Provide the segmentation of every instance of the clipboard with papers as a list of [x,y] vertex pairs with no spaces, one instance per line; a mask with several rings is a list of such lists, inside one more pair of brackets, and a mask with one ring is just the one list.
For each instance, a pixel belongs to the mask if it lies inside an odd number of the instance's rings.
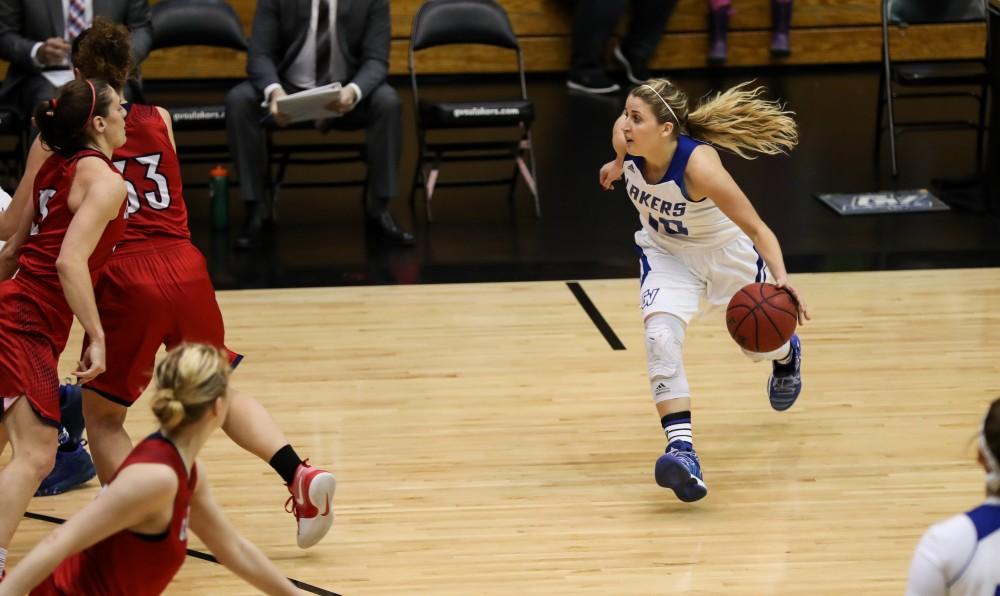
[[278,110],[285,115],[290,123],[319,120],[334,117],[340,114],[324,107],[339,99],[341,91],[341,85],[338,81],[330,84],[288,95],[277,99]]

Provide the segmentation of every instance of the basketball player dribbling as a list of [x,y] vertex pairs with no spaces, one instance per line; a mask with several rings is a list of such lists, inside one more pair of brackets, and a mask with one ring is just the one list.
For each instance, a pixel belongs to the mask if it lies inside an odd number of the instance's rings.
[[[702,300],[713,306],[726,305],[734,293],[747,283],[768,281],[791,292],[798,304],[800,324],[810,317],[805,302],[788,283],[782,253],[776,237],[723,166],[715,145],[749,159],[754,154],[778,154],[791,149],[797,142],[796,122],[778,104],[758,98],[763,90],[738,85],[689,110],[687,95],[668,80],[654,79],[634,88],[627,98],[624,111],[614,124],[612,142],[617,158],[601,167],[600,183],[607,191],[624,174],[626,192],[638,211],[642,228],[634,236],[640,259],[640,303],[645,328],[649,377],[654,401],[667,439],[667,449],[657,460],[654,474],[658,485],[672,489],[680,501],[693,502],[708,494],[693,441],[690,391],[681,357],[686,327],[698,313]],[[788,410],[801,392],[801,344],[796,335],[788,343],[769,353],[746,353],[754,361],[773,360],[772,373],[768,381],[768,394],[773,409]]]
[[62,87],[57,97],[40,103],[34,110],[34,121],[39,131],[40,142],[54,151],[33,175],[31,208],[23,207],[32,233],[20,248],[18,276],[0,283],[0,396],[3,427],[14,451],[10,461],[0,472],[0,578],[4,569],[8,545],[36,488],[52,467],[57,445],[56,430],[61,420],[57,373],[58,359],[67,342],[74,314],[94,340],[87,348],[74,375],[90,381],[105,369],[105,335],[94,297],[93,278],[106,261],[124,230],[125,185],[110,159],[114,150],[125,143],[124,113],[117,91],[104,81],[76,80]]
[[228,356],[215,347],[202,344],[184,344],[170,352],[156,367],[157,391],[153,398],[153,409],[161,429],[138,444],[125,459],[103,492],[35,546],[0,585],[0,596],[16,595],[51,596],[74,594],[149,596],[161,594],[185,562],[188,529],[198,535],[222,564],[265,594],[284,595],[301,594],[259,549],[236,533],[215,502],[195,458],[211,435],[224,421],[234,404],[227,391],[230,369]]
[[[105,484],[133,447],[124,425],[129,407],[138,399],[149,382],[155,356],[162,343],[169,349],[185,341],[208,343],[226,351],[234,368],[243,357],[225,348],[225,327],[203,256],[190,240],[181,176],[169,114],[161,107],[126,103],[128,142],[114,153],[114,163],[122,172],[128,188],[128,227],[94,290],[109,339],[108,369],[103,375],[84,384],[83,408],[92,455],[101,482]],[[312,547],[328,533],[333,519],[332,501],[336,483],[332,474],[303,462],[265,408],[251,396],[233,390],[233,410],[222,428],[233,441],[271,465],[291,492],[286,508],[297,518],[297,543],[302,548]],[[131,69],[131,36],[125,27],[100,17],[73,41],[71,58],[79,76],[97,73],[122,90]],[[44,149],[36,143],[31,149],[22,185],[30,183],[33,164],[44,158]],[[61,474],[58,465],[50,477]]]

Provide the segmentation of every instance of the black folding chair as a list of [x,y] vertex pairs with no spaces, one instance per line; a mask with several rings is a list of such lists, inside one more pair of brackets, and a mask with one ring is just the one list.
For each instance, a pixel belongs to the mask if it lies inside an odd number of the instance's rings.
[[[880,73],[875,138],[875,160],[879,159],[883,131],[888,130],[892,170],[892,175],[897,176],[896,138],[901,134],[915,130],[977,129],[976,146],[977,173],[982,168],[987,99],[990,84],[988,62],[991,49],[987,29],[984,57],[970,60],[950,60],[903,62],[893,61],[890,43],[890,28],[903,28],[912,24],[944,24],[982,22],[988,27],[986,0],[882,0],[882,69]],[[897,122],[895,118],[896,103],[904,98],[967,97],[978,101],[978,120],[930,119],[917,121]],[[938,88],[933,91],[898,92],[896,88]],[[940,90],[945,87],[964,87],[976,87],[976,91]],[[887,124],[883,125],[883,112],[887,114]]]
[[[203,46],[232,49],[243,52],[247,52],[247,42],[241,21],[232,7],[222,0],[163,0],[152,7],[153,50],[186,46]],[[174,130],[178,132],[203,131],[225,131],[225,104],[168,106],[172,117]],[[224,157],[228,160],[230,149],[225,143],[184,142],[179,141],[179,157],[186,163],[215,163]],[[218,90],[221,95],[231,86],[231,82],[215,80],[197,80],[197,90]],[[155,82],[146,82],[144,87],[147,94],[160,88]]]
[[[418,187],[424,190],[427,219],[432,220],[431,203],[436,187],[509,185],[508,199],[512,202],[518,176],[522,177],[533,196],[536,216],[541,214],[535,171],[535,163],[530,127],[534,117],[534,106],[527,96],[523,54],[506,12],[494,0],[429,0],[420,7],[414,18],[411,34],[408,61],[414,102],[418,147],[418,156],[410,196],[411,206],[414,202]],[[520,88],[520,98],[482,101],[432,101],[420,96],[414,54],[423,50],[453,44],[468,44],[492,46],[514,51],[516,57]],[[503,178],[452,180],[438,180],[442,162],[494,161],[513,160],[515,165],[512,175]],[[429,133],[436,130],[513,128],[519,128],[518,138],[511,140],[430,141]]]

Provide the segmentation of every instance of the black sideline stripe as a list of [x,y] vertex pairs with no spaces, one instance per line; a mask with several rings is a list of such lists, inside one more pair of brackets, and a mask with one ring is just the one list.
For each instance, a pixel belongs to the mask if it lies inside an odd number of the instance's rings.
[[578,282],[567,282],[567,285],[581,306],[591,319],[594,324],[604,337],[613,350],[625,350],[626,348],[606,321]]
[[[335,593],[309,584],[292,578],[288,578],[295,586],[310,593],[322,596],[340,596]],[[51,516],[29,512],[25,512],[24,517],[30,519],[41,521],[58,525],[65,523],[66,520]],[[187,555],[193,558],[211,562],[218,564],[218,561],[213,555],[190,549],[187,549]]]

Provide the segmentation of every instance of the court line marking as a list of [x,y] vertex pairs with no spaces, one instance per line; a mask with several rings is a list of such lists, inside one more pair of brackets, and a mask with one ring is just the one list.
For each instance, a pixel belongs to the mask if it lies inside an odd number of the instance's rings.
[[[338,594],[292,578],[287,578],[297,587],[310,593],[322,596],[341,596]],[[25,512],[24,518],[60,525],[67,521],[61,518],[30,512]],[[187,555],[194,558],[219,564],[215,556],[192,549],[187,549]]]
[[613,350],[625,350],[627,349],[590,299],[582,287],[578,282],[566,282],[567,286],[576,298],[580,305],[587,314]]

